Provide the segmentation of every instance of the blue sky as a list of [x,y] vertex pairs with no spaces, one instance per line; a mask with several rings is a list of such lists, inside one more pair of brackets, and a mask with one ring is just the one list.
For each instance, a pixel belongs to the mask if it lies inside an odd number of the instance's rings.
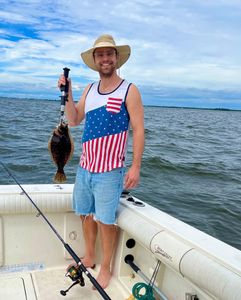
[[0,96],[58,99],[59,92],[55,85],[63,67],[68,66],[71,70],[70,74],[73,82],[75,101],[80,97],[84,87],[87,83],[98,79],[98,74],[84,66],[80,56],[81,52],[91,47],[96,37],[103,33],[109,33],[114,36],[117,44],[129,44],[133,50],[130,60],[121,68],[121,76],[134,83],[141,89],[144,104],[160,105],[229,108],[241,109],[241,0],[149,0],[116,1],[56,0],[50,1],[26,0],[18,1],[10,0],[1,2],[0,21]]

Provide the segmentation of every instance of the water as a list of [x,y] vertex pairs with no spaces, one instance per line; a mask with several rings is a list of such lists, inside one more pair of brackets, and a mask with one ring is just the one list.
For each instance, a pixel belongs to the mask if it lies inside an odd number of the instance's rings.
[[[179,219],[241,250],[241,127],[241,111],[202,110],[169,108],[145,107],[145,113],[146,143],[141,174],[141,184],[131,193],[145,201]],[[0,98],[1,109],[0,114],[0,157],[22,184],[51,183],[56,169],[51,161],[47,147],[48,140],[53,129],[57,125],[59,118],[59,102],[54,101],[7,99]],[[75,151],[72,159],[65,168],[68,179],[66,183],[73,183],[81,149],[80,141],[83,130],[83,125],[70,129],[75,141]],[[0,184],[15,184],[1,169]],[[129,144],[127,165],[130,163],[131,153],[131,146]]]

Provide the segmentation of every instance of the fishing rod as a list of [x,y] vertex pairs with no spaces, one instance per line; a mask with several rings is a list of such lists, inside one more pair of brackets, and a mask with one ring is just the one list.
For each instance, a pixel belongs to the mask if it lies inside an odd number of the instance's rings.
[[[154,283],[154,282],[150,284],[150,280],[141,270],[134,262],[134,258],[133,255],[129,254],[127,255],[126,255],[124,259],[125,263],[129,265],[145,282],[149,283],[149,286],[151,286],[159,296],[161,300],[168,300],[168,299],[162,292]],[[145,287],[144,283],[142,286],[145,288]],[[137,286],[138,288],[138,283]]]
[[101,295],[103,299],[108,300],[112,300],[111,299],[105,291],[99,284],[96,280],[86,268],[83,264],[80,259],[68,243],[65,242],[44,214],[32,199],[22,186],[15,177],[5,165],[4,163],[0,161],[1,164],[10,177],[12,178],[21,189],[22,191],[36,209],[38,212],[38,216],[40,216],[40,214],[52,230],[68,252],[72,257],[76,263],[78,267],[77,269],[73,266],[69,269],[66,275],[71,278],[71,280],[75,282],[65,291],[62,290],[60,291],[61,295],[65,296],[70,289],[71,288],[76,284],[80,284],[80,286],[84,286],[84,280],[82,274],[83,273],[87,276],[93,285],[100,294]]
[[63,74],[65,78],[66,82],[65,85],[61,85],[60,87],[61,93],[61,97],[60,95],[61,101],[60,118],[60,124],[64,123],[64,118],[65,104],[68,100],[69,84],[68,78],[70,69],[66,67],[62,69],[64,70],[64,72]]

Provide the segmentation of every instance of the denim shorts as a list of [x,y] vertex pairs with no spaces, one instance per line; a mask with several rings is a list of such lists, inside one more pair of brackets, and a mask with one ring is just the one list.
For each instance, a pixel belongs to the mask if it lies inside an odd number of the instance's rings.
[[116,220],[116,213],[120,198],[123,188],[123,183],[125,168],[118,168],[108,172],[98,173],[93,173],[86,170],[79,166],[77,170],[76,179],[73,192],[73,209],[77,215],[84,215],[82,216],[93,214],[96,220],[101,222],[105,224],[114,224]]

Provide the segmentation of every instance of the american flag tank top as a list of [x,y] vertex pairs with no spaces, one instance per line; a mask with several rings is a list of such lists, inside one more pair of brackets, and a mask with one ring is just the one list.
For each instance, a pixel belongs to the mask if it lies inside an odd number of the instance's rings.
[[103,94],[99,92],[99,86],[100,82],[93,83],[86,97],[85,104],[85,122],[84,131],[82,139],[82,152],[79,165],[90,172],[98,173],[111,171],[116,168],[124,166],[129,126],[129,115],[125,103],[126,98],[130,85],[127,81],[123,80],[117,88],[112,93]]

